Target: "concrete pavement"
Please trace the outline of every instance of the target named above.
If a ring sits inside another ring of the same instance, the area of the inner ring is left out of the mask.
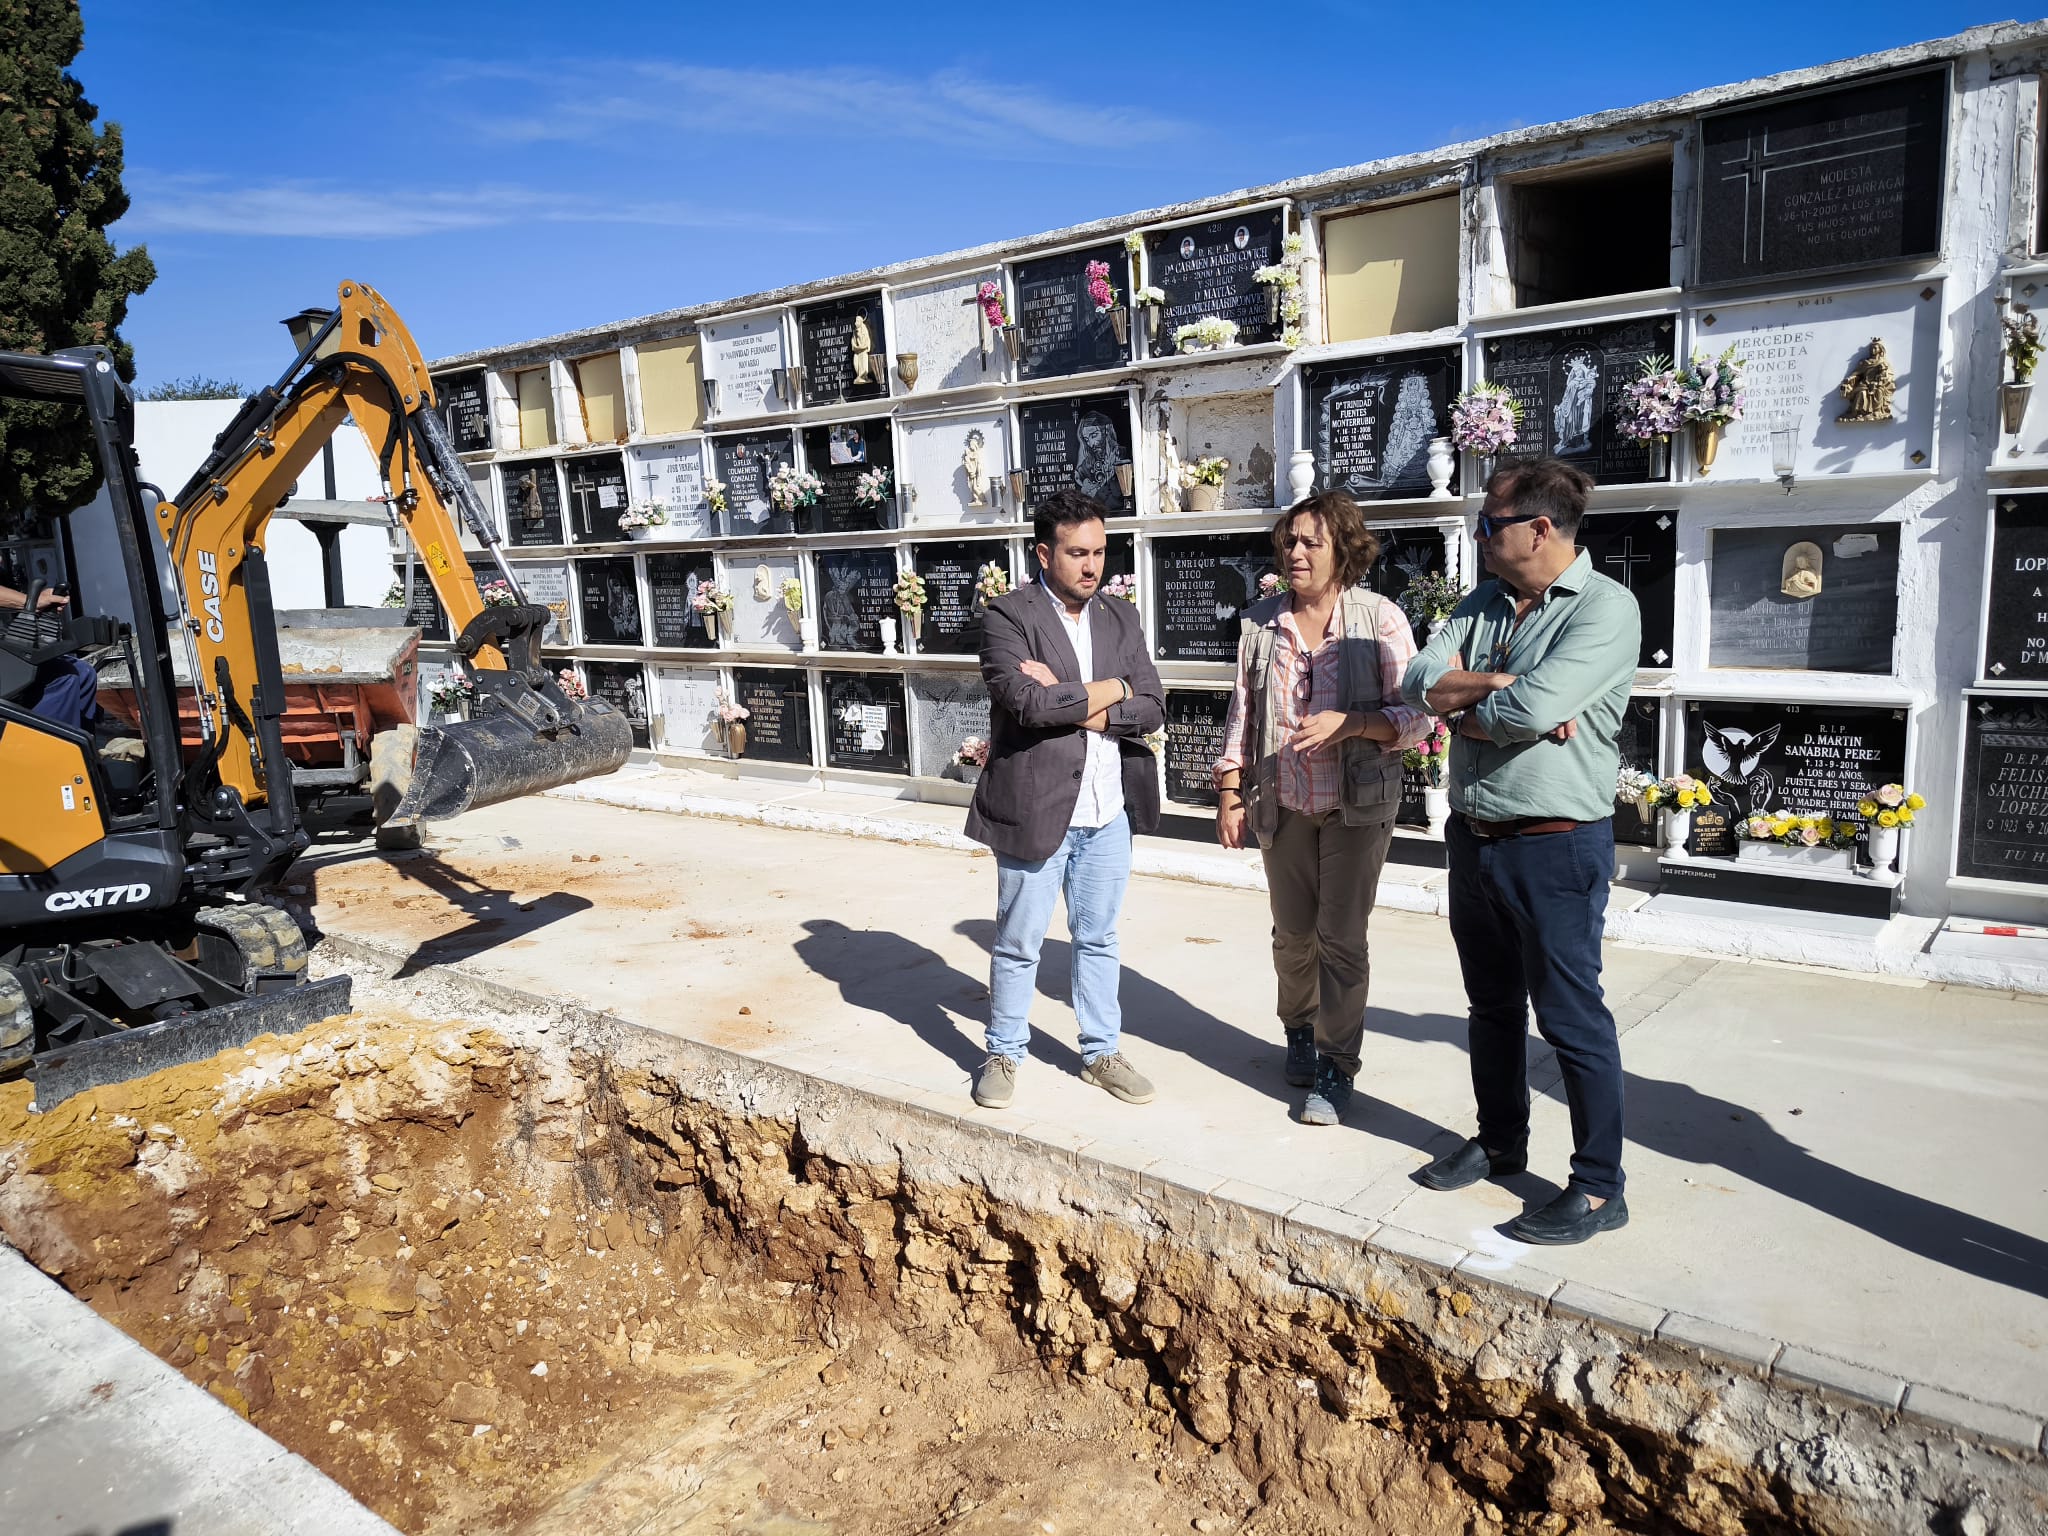
[[[411,969],[442,965],[1003,1128],[1265,1208],[1340,1211],[1372,1244],[1524,1288],[1568,1310],[2030,1450],[2039,1450],[2048,1391],[2048,1003],[2015,995],[1610,945],[1607,976],[1629,1074],[1631,1227],[1577,1249],[1533,1250],[1507,1240],[1498,1227],[1564,1177],[1570,1132],[1547,1051],[1532,1042],[1537,1100],[1530,1175],[1445,1196],[1420,1190],[1411,1173],[1471,1128],[1461,997],[1447,931],[1438,919],[1384,910],[1373,919],[1374,996],[1359,1099],[1343,1127],[1313,1130],[1292,1122],[1272,1004],[1265,901],[1256,890],[1140,878],[1126,903],[1123,1001],[1129,1053],[1160,1085],[1156,1104],[1133,1109],[1079,1083],[1062,929],[1047,946],[1031,1061],[1012,1111],[980,1112],[966,1098],[984,1024],[994,865],[982,854],[543,798],[478,812],[435,832],[429,853],[385,859],[353,846],[320,849],[292,877],[321,928],[405,955]],[[956,808],[921,806],[941,844]],[[907,809],[881,799],[879,821]]]

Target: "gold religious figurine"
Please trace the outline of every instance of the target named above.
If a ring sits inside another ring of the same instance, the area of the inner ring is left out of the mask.
[[[854,383],[867,383],[871,381],[871,334],[864,315],[856,315],[853,323],[850,349]]]
[[[1790,546],[1785,553],[1781,568],[1781,593],[1788,597],[1802,600],[1814,598],[1822,591],[1822,553],[1818,545],[1809,541],[1799,541]]]
[[[1866,356],[1843,380],[1840,391],[1848,406],[1836,419],[1844,423],[1881,423],[1894,421],[1893,403],[1897,383],[1882,340],[1873,338]]]

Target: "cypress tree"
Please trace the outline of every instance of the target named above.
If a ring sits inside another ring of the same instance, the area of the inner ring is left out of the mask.
[[[77,0],[0,0],[0,350],[47,353],[71,346],[107,345],[123,380],[134,378],[132,351],[117,333],[130,299],[153,282],[156,270],[142,246],[118,254],[105,232],[129,207],[121,182],[122,138],[117,124],[96,128],[97,111],[68,69],[82,47],[83,25]],[[76,409],[51,402],[0,401],[0,533],[18,531],[31,515],[69,510],[91,499],[102,480],[89,432]]]

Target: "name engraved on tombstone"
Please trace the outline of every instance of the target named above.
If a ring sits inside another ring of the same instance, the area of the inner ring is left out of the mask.
[[[499,466],[507,539],[514,547],[559,546],[567,542],[564,536],[561,490],[554,459],[539,459],[504,463]]]
[[[1001,541],[918,543],[912,546],[913,568],[924,581],[927,600],[915,648],[926,654],[976,654],[982,645],[984,605],[975,584],[980,568],[989,562],[999,562],[1008,570],[1008,546]]]
[[[1956,867],[1958,877],[2048,885],[2048,699],[2038,696],[2005,697],[1966,696],[1963,778]]]
[[[1673,656],[1677,549],[1677,516],[1672,510],[1588,514],[1583,520],[1577,545],[1588,552],[1594,570],[1626,586],[1638,601],[1642,636],[1638,667],[1650,669],[1670,668]]]
[[[788,408],[774,390],[775,371],[785,365],[781,320],[775,315],[765,315],[735,322],[707,323],[702,329],[705,353],[705,375],[717,382],[717,415],[727,418],[754,416]]]
[[[1575,463],[1602,484],[1639,483],[1650,479],[1650,445],[1622,435],[1614,427],[1614,410],[1628,384],[1639,376],[1644,358],[1672,355],[1675,317],[1660,315],[1494,337],[1484,343],[1487,379],[1508,389],[1522,409],[1520,431],[1510,451],[1517,456],[1550,455]]]
[[[421,629],[423,640],[448,641],[452,635],[446,612],[433,588],[429,574],[424,568],[415,565],[404,611],[404,624]],[[397,584],[404,584],[404,568],[402,564],[398,568]]]
[[[1061,489],[1077,489],[1114,514],[1135,512],[1135,501],[1121,491],[1117,466],[1132,463],[1132,428],[1130,400],[1126,394],[1115,393],[1033,403],[1019,408],[1028,503],[1034,507]]]
[[[493,447],[485,374],[481,369],[443,376],[434,380],[438,406],[456,451],[462,453],[489,451]]]
[[[642,619],[633,558],[628,557],[581,559],[576,563],[581,591],[582,631],[586,645],[638,645],[642,643]]]
[[[1110,316],[1098,313],[1087,292],[1086,267],[1090,261],[1106,262],[1119,299],[1128,306],[1128,261],[1120,242],[1019,263],[1014,268],[1017,314],[1027,344],[1019,375],[1030,380],[1119,366],[1128,360],[1128,347],[1117,342]]]
[[[889,394],[888,373],[890,363],[880,294],[873,293],[838,299],[797,311],[797,320],[805,369],[804,396],[806,405],[837,403],[847,400],[880,398]]]
[[[1260,578],[1275,569],[1270,536],[1259,533],[1206,536],[1158,540],[1152,544],[1157,656],[1165,660],[1236,661],[1242,610],[1258,598]]]
[[[821,648],[830,651],[883,651],[878,621],[897,616],[893,593],[896,574],[895,556],[886,549],[818,551],[815,562],[820,593],[817,597]]]
[[[818,504],[799,513],[800,531],[830,534],[873,530],[886,526],[883,515],[892,503],[864,507],[855,500],[859,478],[875,469],[894,470],[895,462],[889,419],[880,418],[807,428],[802,433],[807,466],[824,484]]]
[[[655,672],[655,701],[658,715],[660,744],[665,750],[704,753],[718,752],[720,745],[716,712],[721,686],[718,671],[707,667],[656,667]]]
[[[774,508],[769,498],[769,482],[775,468],[794,465],[793,436],[787,429],[720,436],[712,439],[718,479],[724,483],[727,503],[726,530],[733,535],[787,534],[795,531],[794,514]]]
[[[635,745],[644,748],[650,746],[650,718],[645,670],[639,663],[590,661],[583,664],[587,684],[592,696],[603,699],[626,716],[631,726]]]
[[[698,441],[638,447],[629,451],[629,469],[637,502],[662,506],[670,534],[682,537],[714,537],[718,529],[705,496],[702,448]]]
[[[1731,845],[1734,826],[1752,815],[1778,810],[1797,815],[1831,815],[1856,821],[1857,802],[1880,785],[1905,779],[1906,711],[1876,706],[1799,704],[1755,701],[1687,700],[1685,707],[1684,759],[1689,771],[1702,770],[1715,807],[1730,820]]]
[[[1461,386],[1462,367],[1459,349],[1444,349],[1303,370],[1309,445],[1316,457],[1318,488],[1343,490],[1360,501],[1427,496],[1431,488],[1427,472],[1428,440],[1449,431],[1448,405]],[[1452,488],[1459,486],[1455,469]]]
[[[627,537],[619,526],[619,518],[629,507],[631,498],[622,457],[617,453],[578,456],[563,462],[567,499],[570,512],[572,542],[621,542]]]
[[[548,608],[552,617],[542,636],[542,645],[549,647],[566,647],[573,644],[573,613],[575,602],[569,568],[566,562],[520,565],[513,569],[526,602]]]
[[[1225,691],[1169,689],[1166,693],[1165,793],[1169,802],[1214,808],[1220,799],[1213,783],[1213,766],[1222,753],[1230,695]]]
[[[1836,269],[1932,255],[1938,251],[1949,75],[1945,67],[1848,85],[1701,118],[1698,280],[1705,283]]]
[[[1891,671],[1896,624],[1899,533],[1897,525],[1818,525],[1786,528],[1718,528],[1711,531],[1710,610],[1710,665],[1884,674]]]
[[[1236,322],[1241,345],[1277,340],[1282,326],[1269,317],[1266,289],[1252,278],[1257,268],[1278,264],[1283,254],[1284,211],[1276,207],[1148,233],[1146,266],[1149,281],[1168,296],[1161,318],[1159,352],[1171,353],[1174,330],[1208,316]]]
[[[827,721],[827,761],[829,766],[908,774],[907,724],[903,678],[895,674],[842,673],[823,673]]]
[[[652,645],[709,648],[716,644],[710,637],[702,615],[697,612],[693,604],[700,587],[715,583],[713,563],[708,553],[673,553],[650,555],[647,559]]]
[[[2048,681],[2048,494],[2001,495],[1994,503],[1982,677],[2003,683]]]
[[[954,754],[969,736],[987,740],[991,731],[991,708],[987,688],[978,676],[970,673],[913,672],[909,676],[909,687],[915,708],[915,773],[925,777],[959,776],[950,771]]]
[[[793,669],[738,668],[734,671],[735,701],[749,710],[745,758],[810,765],[813,760],[809,699],[805,672]]]

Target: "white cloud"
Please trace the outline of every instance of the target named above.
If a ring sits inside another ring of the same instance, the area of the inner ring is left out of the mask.
[[[143,232],[224,234],[325,239],[396,239],[532,223],[642,224],[682,228],[774,228],[785,232],[811,230],[813,226],[738,211],[705,209],[681,202],[615,202],[580,194],[551,192],[513,184],[486,184],[456,189],[355,187],[322,181],[278,181],[239,183],[211,174],[156,174],[140,169],[127,173],[133,204],[122,225]]]

